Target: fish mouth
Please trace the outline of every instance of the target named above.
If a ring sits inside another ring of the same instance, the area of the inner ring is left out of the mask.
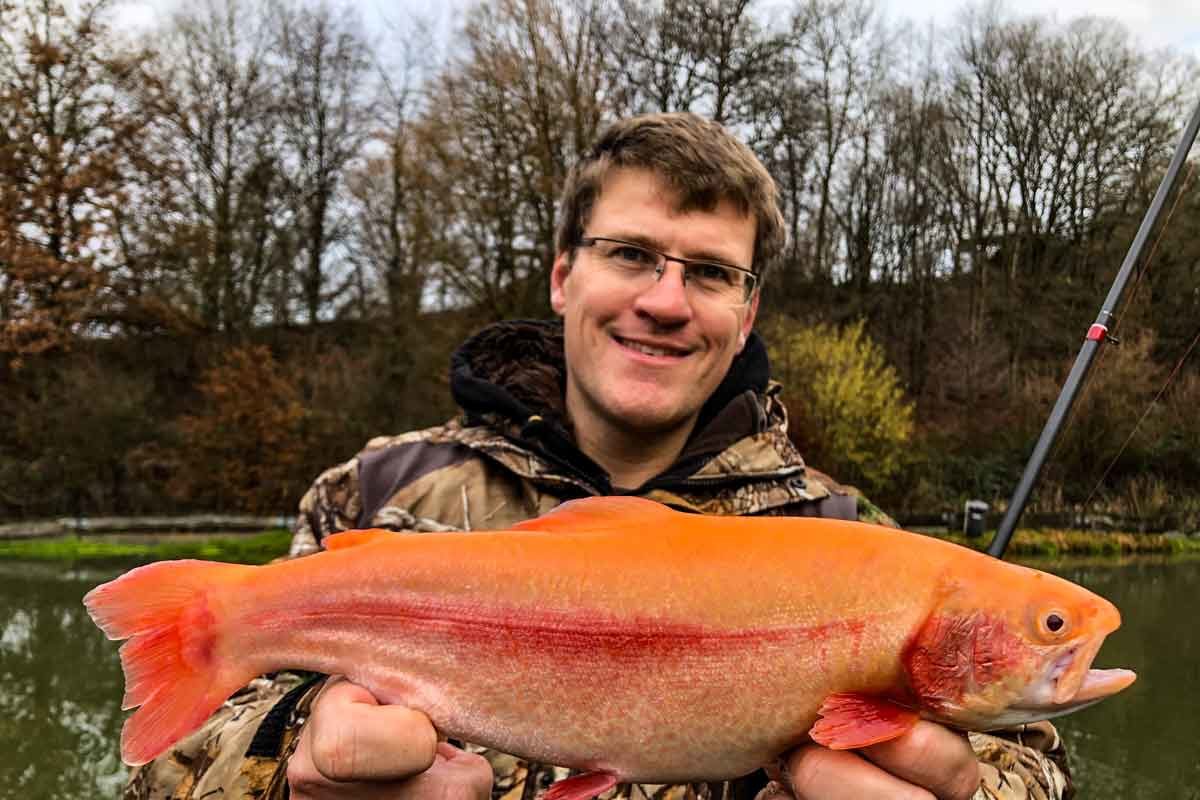
[[[1008,723],[1025,722],[1054,718],[1074,712],[1094,704],[1125,689],[1136,680],[1136,673],[1127,669],[1087,669],[1076,690],[1067,697],[1049,702],[1031,702],[1015,704],[1010,711]]]
[[[1136,673],[1127,669],[1088,669],[1078,689],[1069,702],[1075,705],[1093,703],[1119,692],[1131,685],[1136,679]]]
[[[1026,697],[1027,702],[1017,706],[1025,710],[1041,712],[1048,718],[1076,711],[1122,691],[1136,681],[1136,673],[1127,669],[1093,669],[1092,663],[1106,637],[1101,635],[1088,642],[1068,648],[1050,663],[1042,679]]]

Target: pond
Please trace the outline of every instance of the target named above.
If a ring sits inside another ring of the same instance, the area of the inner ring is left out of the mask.
[[[1097,659],[1096,667],[1127,667],[1138,672],[1138,681],[1120,696],[1056,721],[1071,753],[1073,773],[1082,797],[1098,798],[1200,800],[1200,760],[1197,756],[1197,739],[1200,734],[1200,635],[1194,604],[1200,593],[1200,560],[1137,559],[1121,565],[1057,565],[1049,569],[1112,600],[1122,610],[1123,626],[1108,638]]]
[[[66,569],[56,564],[0,562],[0,799],[118,798],[126,773],[115,746],[125,714],[119,708],[124,683],[115,647],[95,628],[82,605],[81,598],[92,586],[116,576],[121,570]]]
[[[124,713],[118,710],[123,684],[115,648],[91,623],[79,601],[89,588],[123,571],[0,562],[0,800],[23,798],[58,800],[118,797],[125,773],[115,750]],[[1200,560],[1139,560],[1121,564],[1060,564],[1049,568],[1112,599],[1122,610],[1125,622],[1102,649],[1097,666],[1135,668],[1140,680],[1121,696],[1058,721],[1069,748],[1081,798],[1200,798],[1200,766],[1195,742],[1200,726],[1200,628],[1195,624],[1191,604],[1200,591]]]

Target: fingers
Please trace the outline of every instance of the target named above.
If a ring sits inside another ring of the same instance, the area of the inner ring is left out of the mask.
[[[405,791],[405,783],[418,775],[423,775],[438,758],[439,746],[435,730],[425,714],[404,707],[381,705],[369,691],[344,679],[334,678],[329,681],[314,701],[296,749],[287,764],[287,778],[291,796],[296,800],[333,800],[337,798],[350,798],[386,800],[417,797]],[[442,760],[452,760],[447,751]]]
[[[893,740],[864,748],[861,752],[866,758],[893,775],[927,789],[940,800],[958,800],[971,797],[979,788],[981,777],[978,761],[965,735],[932,722],[919,721],[909,732]]]
[[[783,784],[790,783],[797,800],[832,800],[874,798],[913,800],[968,800],[980,786],[980,774],[977,760],[965,736],[933,723],[921,721],[909,732],[894,740],[854,751],[835,751],[813,744],[802,746],[788,755]]]
[[[313,777],[300,775],[292,765],[295,761],[289,763],[288,778],[291,797],[295,800],[490,800],[493,777],[491,766],[482,756],[461,750],[444,742],[440,742],[431,768],[415,776],[400,780],[335,782],[317,774]]]
[[[934,800],[935,796],[928,791],[892,775],[851,751],[834,751],[815,744],[800,746],[788,757],[787,764],[793,792],[797,800],[868,800],[875,798],[890,800]]]
[[[313,763],[320,774],[334,782],[401,780],[423,772],[433,764],[438,741],[437,733],[424,713],[402,706],[382,705],[364,688],[345,680],[338,680],[327,685],[313,703],[309,721],[302,735],[302,747],[306,738]]]
[[[405,800],[422,800],[426,798],[433,800],[490,800],[494,778],[491,766],[487,760],[478,754],[468,752],[443,741],[438,744],[437,754],[432,768],[404,782],[403,787]]]

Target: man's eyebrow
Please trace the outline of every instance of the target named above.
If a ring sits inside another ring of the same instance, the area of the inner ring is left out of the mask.
[[[604,237],[622,240],[633,244],[637,244],[663,252],[668,252],[664,242],[648,235],[635,233],[615,233],[610,236]],[[700,250],[687,253],[681,257],[694,261],[715,262],[731,266],[738,266],[735,261],[726,256],[716,252],[707,250]]]

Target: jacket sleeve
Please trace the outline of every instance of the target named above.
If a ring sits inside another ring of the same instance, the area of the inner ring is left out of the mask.
[[[178,800],[206,797],[273,799],[286,797],[286,765],[307,715],[307,707],[324,681],[303,683],[297,675],[282,673],[274,677],[257,679],[233,696],[203,726],[154,761],[135,770],[126,788],[125,800]],[[304,556],[321,550],[326,535],[358,527],[363,503],[360,482],[362,456],[388,439],[378,439],[353,458],[321,473],[302,498],[288,557]],[[401,508],[389,508],[386,527],[398,530],[434,531],[454,529],[434,520],[419,518]]]
[[[1063,800],[1074,797],[1075,793],[1068,766],[1066,750],[1058,733],[1050,722],[1043,721],[989,734],[972,733],[968,736],[980,762],[983,783],[974,800]]]
[[[812,509],[785,507],[784,513],[805,516],[813,514],[817,516],[830,516],[898,528],[899,524],[855,487],[839,483],[826,473],[807,465],[805,471],[805,482],[810,486],[819,486],[818,494],[824,496]],[[847,504],[843,501],[849,501],[849,514],[840,510]],[[823,507],[828,507],[832,513],[825,511]]]
[[[181,740],[163,755],[133,771],[125,790],[124,800],[187,800],[212,797],[273,799],[286,797],[286,765],[307,715],[307,707],[322,682],[306,682],[299,676],[288,672],[254,680],[224,703],[198,730]],[[322,473],[303,496],[288,557],[302,556],[321,550],[321,540],[328,534],[354,527],[359,513],[358,456]],[[263,738],[274,736],[275,753]]]
[[[316,552],[322,548],[321,541],[329,534],[354,528],[361,513],[361,495],[359,491],[359,456],[329,469],[321,474],[302,497],[299,506],[299,512],[289,553],[292,558]]]
[[[365,526],[400,531],[435,531],[458,530],[454,525],[415,514],[403,503],[396,503],[393,493],[414,479],[448,463],[436,460],[445,453],[436,453],[437,446],[426,443],[427,432],[421,431],[398,437],[377,437],[353,458],[321,473],[301,499],[289,555],[293,557],[311,554],[323,548],[323,540],[329,534]],[[402,452],[405,456],[390,460],[387,455]]]

